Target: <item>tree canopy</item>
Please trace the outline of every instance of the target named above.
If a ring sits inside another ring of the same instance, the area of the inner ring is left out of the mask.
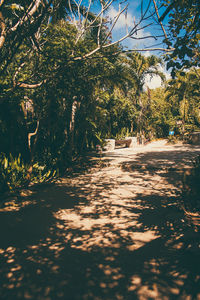
[[[165,8],[161,15],[159,19],[160,22],[165,22],[167,26],[167,36],[164,41],[168,46],[168,47],[173,49],[172,53],[167,56],[167,67],[172,69],[173,75],[175,70],[179,70],[184,67],[185,68],[189,68],[192,66],[200,67],[200,51],[199,53],[200,45],[200,4],[198,0],[164,0],[160,2],[163,4]]]

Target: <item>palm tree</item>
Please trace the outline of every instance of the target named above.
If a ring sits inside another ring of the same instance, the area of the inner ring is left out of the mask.
[[[174,79],[170,80],[167,89],[167,96],[168,100],[173,101],[173,106],[176,107],[177,112],[178,116],[180,116],[181,119],[182,129],[181,129],[183,137],[185,133],[185,127],[186,123],[189,119],[190,115],[194,117],[199,106],[199,73],[198,69],[191,69],[190,71],[184,74],[182,74],[182,72],[177,73],[177,75],[176,79]],[[198,120],[198,115],[197,118]]]
[[[125,61],[128,69],[129,75],[131,78],[135,91],[134,96],[135,94],[135,101],[134,101],[138,112],[137,123],[138,124],[137,129],[139,136],[141,136],[144,129],[144,119],[146,111],[149,107],[149,103],[145,104],[142,99],[141,95],[144,90],[145,81],[148,74],[152,78],[155,76],[159,76],[163,82],[165,79],[165,75],[159,69],[160,65],[162,65],[162,59],[153,55],[146,57],[141,54],[137,52],[133,52],[128,54],[127,53],[127,57]],[[150,101],[150,97],[148,97],[148,101]]]

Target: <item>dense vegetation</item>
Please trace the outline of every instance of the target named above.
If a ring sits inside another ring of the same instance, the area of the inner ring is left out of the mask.
[[[183,67],[187,69],[194,66],[199,67],[200,65],[200,53],[199,49],[200,35],[200,25],[199,18],[200,20],[199,0],[164,0],[160,3],[164,4],[165,8],[159,19],[160,22],[165,22],[166,20],[168,30],[164,41],[167,45],[173,49],[173,50],[166,58],[168,62],[167,65],[168,68],[172,68],[172,75],[175,76],[176,70],[182,69]]]
[[[33,21],[29,23],[23,15],[26,7],[34,8],[32,1],[18,1],[18,6],[14,5],[12,1],[1,1],[0,11],[1,35],[0,47],[1,57],[0,98],[0,161],[0,191],[8,191],[32,182],[50,180],[59,173],[62,174],[75,158],[103,143],[105,138],[121,137],[125,135],[145,135],[147,139],[167,137],[170,129],[175,129],[176,134],[183,135],[198,128],[200,123],[199,96],[199,70],[194,68],[189,70],[184,76],[180,71],[175,78],[166,83],[164,74],[160,71],[161,59],[153,55],[146,57],[137,52],[123,53],[121,43],[112,44],[111,34],[109,28],[91,13],[86,17],[94,24],[100,22],[102,29],[97,31],[98,26],[90,26],[81,36],[75,25],[69,19],[70,11],[78,9],[72,0],[71,7],[63,1],[49,1],[47,6],[43,5],[37,14],[30,15]],[[152,91],[144,85],[147,74],[160,77],[163,83],[162,87]],[[5,26],[9,27],[3,36]],[[20,15],[22,22],[18,25]],[[109,44],[104,44],[105,39]]]

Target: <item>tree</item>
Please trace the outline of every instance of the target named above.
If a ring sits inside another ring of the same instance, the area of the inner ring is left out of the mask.
[[[199,125],[199,104],[200,106],[199,97],[200,96],[199,89],[199,70],[193,68],[184,75],[181,72],[177,73],[177,78],[169,81],[166,91],[167,91],[167,98],[173,107],[174,119],[178,121],[181,120],[181,132],[184,136],[185,131],[192,130],[196,129],[194,128]]]
[[[142,97],[141,97],[143,90],[145,82],[146,76],[148,75],[151,77],[155,76],[159,76],[162,80],[165,80],[165,77],[163,73],[159,70],[159,66],[163,63],[161,59],[157,57],[152,55],[153,56],[146,57],[139,53],[135,52],[132,53],[128,54],[127,53],[127,58],[126,63],[134,86],[132,97],[133,97],[133,102],[135,103],[138,114],[137,119],[137,129],[139,134],[142,135],[142,131],[145,129],[144,118],[149,106],[149,101],[146,102],[146,103],[142,101]],[[147,99],[150,100],[150,98]]]
[[[59,155],[61,159],[64,152],[68,159],[85,149],[92,147],[99,143],[98,130],[95,121],[95,112],[97,104],[95,90],[97,86],[102,89],[111,86],[111,82],[116,83],[121,81],[120,62],[117,55],[112,56],[112,52],[119,52],[119,48],[116,44],[107,49],[99,51],[93,60],[78,60],[72,61],[68,59],[73,49],[75,55],[84,55],[89,49],[95,45],[96,41],[92,33],[87,35],[76,43],[76,27],[66,21],[62,20],[54,24],[49,24],[41,34],[41,40],[44,45],[41,53],[30,52],[26,58],[22,54],[16,57],[23,62],[20,69],[18,68],[14,75],[14,80],[12,74],[9,78],[11,85],[14,81],[14,87],[13,92],[21,91],[22,95],[22,103],[25,96],[32,100],[34,108],[34,118],[31,133],[36,126],[36,121],[40,121],[38,133],[33,139],[37,138],[36,149],[36,154],[41,159],[45,157],[49,159],[57,160]],[[10,75],[18,62],[11,64],[8,68]],[[36,82],[43,82],[37,86]],[[35,89],[30,89],[33,85]]]
[[[37,0],[20,1],[20,4],[14,3],[11,1],[6,1],[2,0],[0,4],[0,26],[1,30],[0,41],[0,56],[1,70],[5,70],[19,50],[20,46],[26,41],[31,45],[39,50],[40,46],[38,42],[38,38],[39,30],[45,19],[47,21],[49,15],[49,11],[52,3],[52,0],[47,1]]]
[[[200,43],[200,7],[199,0],[164,0],[160,1],[165,7],[165,8],[160,17],[158,22],[165,22],[168,28],[166,37],[164,41],[172,52],[167,55],[166,60],[168,61],[167,66],[168,68],[172,68],[172,75],[175,75],[175,71],[184,68],[189,68],[192,66],[200,67],[200,53],[199,49]]]
[[[129,30],[116,41],[111,41],[112,32],[121,15],[126,16],[128,6],[119,1],[119,9],[115,16],[112,20],[108,20],[106,13],[113,4],[114,0],[103,1],[99,0],[94,1],[90,0],[86,1],[81,0],[79,2],[71,0],[67,1],[59,0],[28,0],[30,1],[21,0],[19,5],[11,1],[6,1],[2,0],[0,3],[0,55],[1,71],[5,71],[7,67],[13,60],[16,54],[20,52],[20,48],[25,42],[29,50],[35,48],[38,52],[42,51],[42,45],[40,42],[41,29],[50,23],[55,23],[62,19],[66,20],[76,28],[76,44],[88,34],[92,32],[95,36],[96,42],[86,53],[79,55],[71,48],[71,53],[68,59],[72,61],[86,59],[94,56],[98,52],[109,48],[114,45],[118,44],[127,38],[131,38],[138,39],[137,33],[151,24],[150,20],[153,14],[150,10],[150,6],[151,0],[148,0],[147,9],[143,10],[142,0],[141,5],[141,15],[139,20],[133,24],[131,29]],[[107,30],[106,35],[104,35],[106,26]],[[95,7],[93,10],[93,4]]]
[[[151,99],[148,117],[146,119],[146,127],[152,138],[155,137],[160,138],[167,137],[169,133],[170,128],[174,126],[174,119],[172,107],[171,103],[167,100],[165,88],[164,86],[153,90],[150,90],[150,95]]]

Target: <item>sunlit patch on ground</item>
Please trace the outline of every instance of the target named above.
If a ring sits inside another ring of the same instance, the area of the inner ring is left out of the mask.
[[[129,211],[131,206],[129,205],[127,210],[125,205],[118,203],[117,207],[111,205],[109,209],[103,208],[96,211],[95,206],[96,202],[94,200],[91,205],[86,210],[83,205],[83,211],[81,205],[72,210],[61,210],[54,214],[57,219],[64,221],[63,225],[57,224],[58,228],[62,229],[66,240],[70,241],[70,246],[86,251],[90,250],[94,247],[120,247],[119,238],[124,240],[122,245],[130,250],[134,250],[141,246],[146,242],[150,241],[156,237],[155,232],[153,231],[143,232],[141,231],[137,232],[141,225],[137,221],[138,214]],[[68,229],[79,230],[79,237],[71,237],[71,233],[65,234],[70,230]],[[87,214],[89,210],[91,214]]]

